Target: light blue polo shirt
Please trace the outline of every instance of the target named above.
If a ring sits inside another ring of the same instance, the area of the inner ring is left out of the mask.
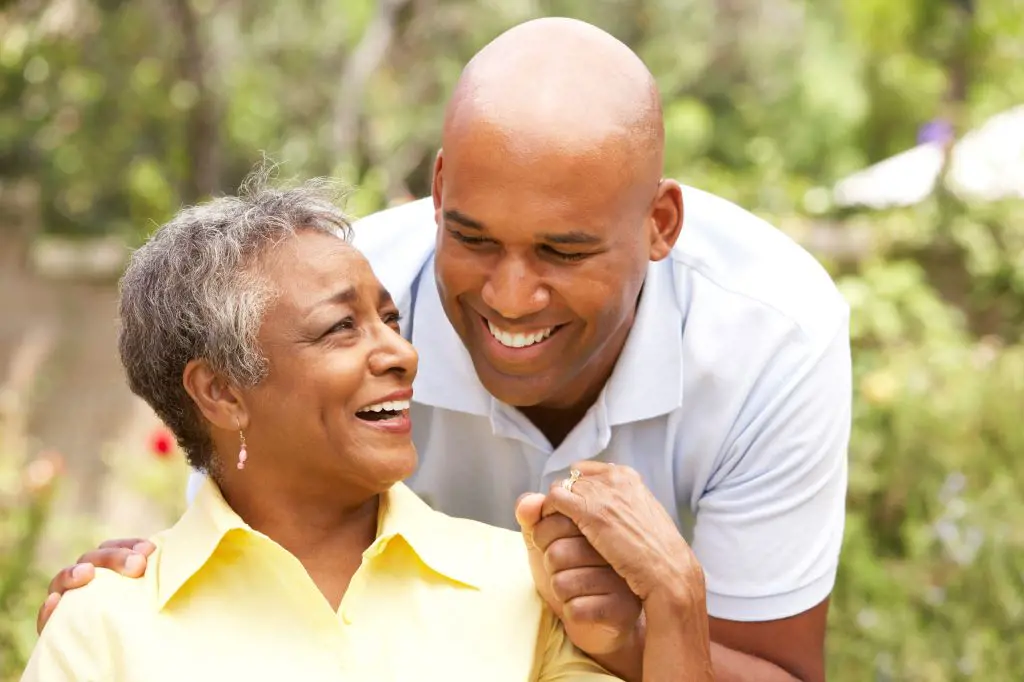
[[[371,215],[355,224],[355,241],[404,315],[403,331],[420,353],[411,412],[420,465],[409,485],[438,510],[514,529],[514,501],[525,491],[546,491],[575,460],[596,459],[635,467],[690,542],[706,574],[709,614],[737,621],[771,620],[793,616],[821,602],[833,588],[843,533],[851,409],[851,373],[848,329],[849,309],[824,269],[790,238],[738,206],[696,189],[683,187],[685,222],[678,244],[666,260],[650,264],[634,326],[611,377],[594,406],[557,449],[522,414],[492,397],[477,379],[470,357],[442,310],[432,270],[437,227],[430,198]]]

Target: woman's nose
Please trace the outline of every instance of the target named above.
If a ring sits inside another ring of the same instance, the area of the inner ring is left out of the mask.
[[[370,369],[376,375],[391,373],[401,374],[410,384],[415,377],[418,365],[418,354],[410,342],[389,326],[382,324],[382,329],[377,338],[377,347],[370,357]]]

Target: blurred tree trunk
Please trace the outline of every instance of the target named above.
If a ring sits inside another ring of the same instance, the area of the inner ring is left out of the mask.
[[[378,0],[375,11],[360,40],[346,61],[334,100],[332,128],[334,152],[337,160],[350,160],[361,163],[365,161],[365,155],[360,154],[361,159],[354,158],[362,146],[359,141],[367,87],[370,79],[383,62],[395,36],[398,14],[409,4],[410,0]]]
[[[218,191],[221,171],[221,158],[218,105],[216,96],[209,86],[208,78],[211,71],[210,56],[199,36],[199,18],[190,0],[171,0],[169,7],[182,38],[182,44],[179,63],[181,79],[195,87],[196,99],[187,116],[187,150],[190,173],[186,179],[182,198],[185,203],[193,203]]]

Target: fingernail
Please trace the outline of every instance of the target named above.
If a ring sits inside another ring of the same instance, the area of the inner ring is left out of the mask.
[[[71,575],[73,579],[77,580],[83,578],[85,573],[87,569],[88,564],[77,564],[73,567]]]
[[[127,570],[133,573],[143,571],[145,566],[145,560],[140,554],[132,554],[126,559],[125,566]]]

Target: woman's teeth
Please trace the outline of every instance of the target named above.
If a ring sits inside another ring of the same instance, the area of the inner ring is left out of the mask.
[[[410,405],[410,401],[406,400],[400,401],[387,401],[367,406],[358,411],[357,415],[361,417],[378,418],[387,418],[409,409]]]

